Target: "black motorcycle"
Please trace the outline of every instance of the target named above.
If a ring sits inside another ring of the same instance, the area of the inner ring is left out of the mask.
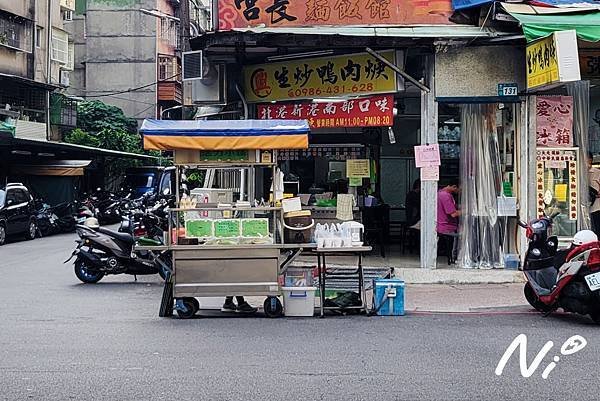
[[[72,212],[73,203],[64,203],[58,204],[52,207],[45,203],[40,198],[36,202],[36,217],[38,230],[38,234],[43,237],[60,233],[66,233],[75,231],[76,221]]]
[[[96,227],[91,227],[84,225],[77,225],[77,232],[80,238],[75,242],[79,243],[66,263],[76,256],[74,264],[74,271],[79,280],[85,283],[97,283],[106,275],[115,274],[149,275],[158,273],[164,280],[170,272],[172,263],[171,252],[166,250],[158,252],[152,251],[135,251],[134,246],[136,239],[132,231],[133,226],[129,219],[124,219],[122,225],[121,232],[114,231],[100,226]],[[161,244],[160,238],[154,239],[146,238],[144,243]]]

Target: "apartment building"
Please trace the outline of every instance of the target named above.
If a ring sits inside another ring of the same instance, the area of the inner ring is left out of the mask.
[[[121,108],[125,114],[136,119],[140,122],[145,118],[177,118],[182,100],[182,92],[180,78],[179,36],[180,38],[179,0],[76,0],[76,8],[72,22],[66,23],[66,28],[74,37],[74,70],[70,77],[71,85],[67,93],[88,99],[98,99]]]
[[[60,126],[74,124],[75,112],[72,107],[67,107],[68,101],[61,101],[60,92],[69,85],[68,72],[73,69],[73,44],[68,33],[64,29],[64,21],[70,19],[75,9],[75,0],[0,0],[0,129],[4,134],[19,138],[42,140],[57,139]]]

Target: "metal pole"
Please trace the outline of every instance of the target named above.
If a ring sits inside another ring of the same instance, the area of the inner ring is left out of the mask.
[[[389,67],[405,79],[412,83],[416,86],[422,91],[429,93],[431,88],[429,88],[411,76],[381,55],[375,51],[367,47],[366,51],[374,57]]]
[[[421,226],[420,259],[422,268],[436,268],[437,262],[437,191],[438,181],[421,181]],[[438,107],[434,97],[435,80],[434,65],[435,55],[426,57],[427,80],[431,90],[421,92],[421,144],[425,145],[437,143]]]

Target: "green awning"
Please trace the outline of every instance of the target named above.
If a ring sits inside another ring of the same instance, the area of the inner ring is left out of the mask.
[[[528,42],[547,36],[556,31],[571,30],[576,30],[578,38],[585,41],[594,42],[600,41],[600,12],[589,12],[587,13],[575,13],[546,15],[524,14],[511,13],[511,15],[519,21],[522,26],[525,36]]]

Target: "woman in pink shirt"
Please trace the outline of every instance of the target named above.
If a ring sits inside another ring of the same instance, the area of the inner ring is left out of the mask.
[[[457,253],[457,243],[456,239],[458,228],[458,218],[460,215],[460,211],[456,208],[456,204],[453,195],[459,192],[458,182],[454,181],[438,191],[437,229],[438,234],[442,235],[446,243],[446,251],[448,254],[448,263],[453,264],[456,259]]]

